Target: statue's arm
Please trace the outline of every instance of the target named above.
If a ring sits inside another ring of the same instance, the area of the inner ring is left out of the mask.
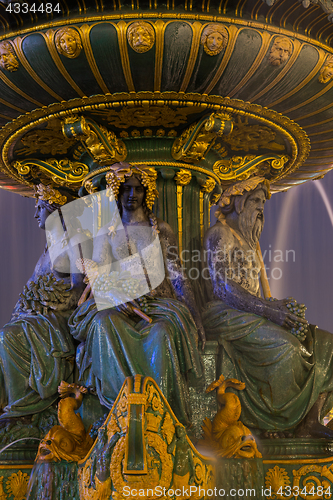
[[[78,259],[84,258],[91,259],[92,255],[93,247],[92,239],[88,237],[82,239],[82,234],[80,233],[70,239],[67,250],[67,254],[69,261],[71,283],[70,296],[67,305],[69,310],[76,308],[79,300],[85,287],[84,276],[78,269],[76,263]]]
[[[222,228],[219,230],[208,231],[204,241],[204,248],[215,297],[220,299],[228,305],[233,308],[243,311],[256,314],[270,320],[279,325],[288,328],[293,328],[300,322],[308,323],[291,313],[287,307],[288,299],[273,301],[268,301],[254,295],[249,292],[241,285],[230,278],[230,269],[232,269],[231,259],[233,244],[233,236]]]
[[[103,227],[94,239],[93,250],[92,260],[96,262],[100,266],[111,266],[112,258],[112,252],[107,231]]]
[[[178,247],[176,238],[170,226],[165,221],[159,221],[160,239],[163,252],[170,281],[178,300],[185,303],[190,311],[193,317],[197,327],[200,340],[202,341],[202,348],[204,348],[206,339],[200,313],[196,303],[192,287],[190,281],[185,274],[182,268],[178,252]]]

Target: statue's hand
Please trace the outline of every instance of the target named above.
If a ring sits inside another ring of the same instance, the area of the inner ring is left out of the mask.
[[[268,319],[277,324],[288,329],[295,328],[300,323],[308,326],[308,321],[304,318],[300,318],[300,317],[290,312],[290,311],[286,305],[290,303],[290,299],[284,299],[280,300],[276,300],[265,304],[265,311],[263,315]]]
[[[206,342],[206,338],[205,331],[202,325],[198,328],[198,332],[199,340],[201,340],[202,344],[201,346],[202,350],[204,350]]]

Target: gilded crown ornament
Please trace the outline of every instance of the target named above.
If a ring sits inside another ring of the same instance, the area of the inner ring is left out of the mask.
[[[120,185],[127,180],[125,179],[137,174],[140,178],[142,184],[146,189],[146,193],[145,202],[149,210],[151,210],[153,206],[156,197],[158,197],[158,193],[156,186],[157,173],[154,168],[143,165],[138,166],[129,164],[124,162],[119,162],[110,167],[110,172],[107,173],[106,177],[107,185],[107,189],[111,190],[117,201],[118,198]]]
[[[50,186],[45,185],[41,183],[36,187],[35,188],[35,197],[40,200],[48,202],[51,206],[54,202],[55,203],[59,205],[64,205],[67,201],[67,197],[61,194],[58,190],[54,189]]]

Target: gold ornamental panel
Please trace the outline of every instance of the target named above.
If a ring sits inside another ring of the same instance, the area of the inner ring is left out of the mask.
[[[183,94],[175,92],[156,93],[152,92],[141,92],[132,94],[127,93],[87,97],[51,105],[25,114],[3,127],[0,132],[0,171],[23,184],[31,185],[30,180],[23,180],[13,165],[15,161],[22,161],[26,154],[32,153],[37,146],[41,149],[60,151],[60,147],[71,149],[71,137],[67,137],[60,141],[61,128],[60,123],[68,118],[78,116],[92,116],[96,122],[115,118],[114,111],[119,109],[116,120],[126,120],[125,125],[136,114],[142,118],[142,132],[138,131],[138,136],[149,137],[152,133],[148,126],[158,117],[162,120],[154,125],[159,128],[156,133],[156,138],[170,135],[169,128],[173,136],[178,122],[183,127],[184,120],[187,124],[193,123],[193,115],[197,119],[212,112],[227,114],[235,124],[233,132],[221,139],[228,141],[227,146],[239,156],[246,154],[246,144],[250,143],[253,150],[267,149],[281,156],[289,155],[290,159],[275,178],[274,183],[287,177],[293,178],[293,174],[306,159],[310,150],[309,139],[300,126],[288,118],[272,110],[243,101],[217,96],[206,96],[204,103],[200,94]],[[217,154],[216,160],[226,157],[221,144],[214,144],[214,150]],[[55,124],[53,128],[47,127],[49,136],[47,144],[43,144],[42,128],[48,124]],[[198,162],[191,162],[193,167],[211,169],[204,158]],[[125,137],[118,132],[112,132],[113,136]],[[15,158],[15,147],[17,143],[19,147]],[[77,149],[76,161],[81,153]],[[215,177],[212,170],[210,176]],[[165,128],[161,128],[162,121]],[[106,127],[111,130],[111,125]],[[242,154],[238,153],[242,148]]]

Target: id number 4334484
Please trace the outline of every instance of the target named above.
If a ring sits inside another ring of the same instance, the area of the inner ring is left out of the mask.
[[[330,486],[324,488],[324,487],[320,485],[314,486],[314,485],[310,487],[310,485],[306,486],[302,489],[295,485],[293,487],[289,486],[281,486],[276,493],[283,498],[293,497],[291,496],[305,498],[309,497],[313,499],[317,498],[330,499],[332,498],[331,490]]]
[[[12,2],[7,5],[6,10],[8,12],[17,14],[26,13],[33,13],[40,12],[50,14],[54,12],[61,13],[61,8],[59,3],[55,4],[51,3],[46,3],[36,4],[34,3],[30,5],[27,3]]]

